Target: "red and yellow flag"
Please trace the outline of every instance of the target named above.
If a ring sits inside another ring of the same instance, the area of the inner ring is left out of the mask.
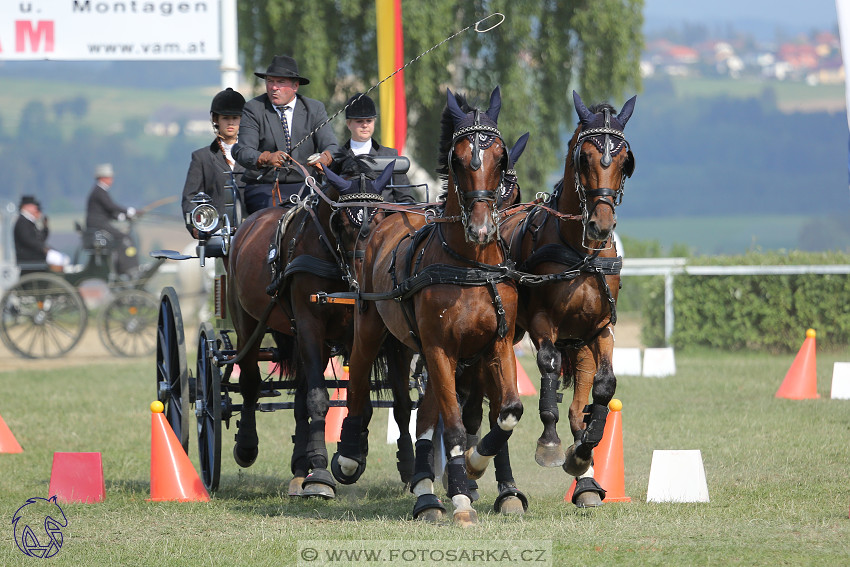
[[[376,0],[378,63],[379,77],[385,78],[404,65],[403,38],[401,0]],[[400,72],[379,86],[380,104],[381,144],[397,149],[399,154],[403,153],[407,132],[407,114],[403,72]]]

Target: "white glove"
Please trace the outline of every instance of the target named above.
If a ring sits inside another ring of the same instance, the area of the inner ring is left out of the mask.
[[[128,218],[132,218],[136,215],[136,211],[135,208],[131,207],[128,207],[127,209],[127,213],[126,213]]]

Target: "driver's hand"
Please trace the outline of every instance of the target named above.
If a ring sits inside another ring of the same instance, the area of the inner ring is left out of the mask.
[[[127,209],[127,213],[126,214],[127,218],[134,218],[136,215],[136,209],[132,207],[128,207]]]
[[[315,167],[319,164],[325,167],[330,166],[333,160],[331,153],[329,151],[325,151],[320,154],[313,154],[307,159],[307,164]]]

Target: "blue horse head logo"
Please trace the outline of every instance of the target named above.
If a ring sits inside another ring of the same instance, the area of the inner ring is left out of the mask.
[[[15,512],[12,521],[14,527],[15,541],[17,546],[25,555],[38,558],[49,558],[57,554],[63,543],[62,528],[67,527],[68,521],[62,509],[57,503],[55,495],[48,499],[36,497],[31,498]]]

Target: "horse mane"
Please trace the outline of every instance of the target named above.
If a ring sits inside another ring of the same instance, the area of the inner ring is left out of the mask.
[[[606,102],[602,102],[604,103],[599,103],[589,106],[588,109],[591,113],[596,114],[601,113],[606,107],[610,111],[612,115],[616,115],[617,113],[615,108],[610,104]]]

